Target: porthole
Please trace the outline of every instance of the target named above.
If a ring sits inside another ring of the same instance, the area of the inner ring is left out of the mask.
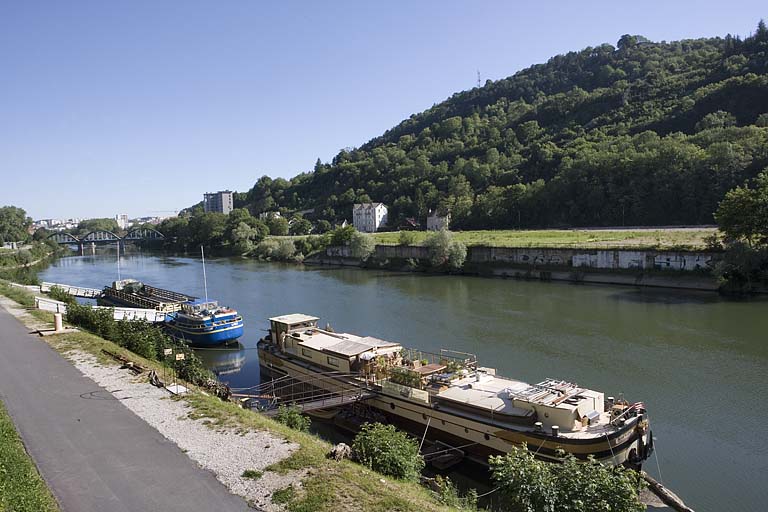
[[[484,436],[484,437],[486,441],[490,440],[490,438],[489,434],[486,433]]]
[[[441,420],[442,425],[445,425],[446,424],[445,420]]]
[[[390,403],[390,408],[393,410],[395,410],[396,407],[394,403]]]
[[[426,414],[422,414],[423,419],[426,420],[427,420],[427,416]]]
[[[469,429],[465,427],[464,429],[465,433],[469,433]]]

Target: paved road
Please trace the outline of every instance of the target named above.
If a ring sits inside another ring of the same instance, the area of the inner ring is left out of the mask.
[[[81,373],[37,336],[30,335],[22,324],[0,307],[0,395],[32,457],[65,512],[98,512],[211,511],[222,512],[251,510],[244,500],[231,494],[212,474],[200,468],[173,444],[116,400],[83,399],[79,395],[103,389]]]

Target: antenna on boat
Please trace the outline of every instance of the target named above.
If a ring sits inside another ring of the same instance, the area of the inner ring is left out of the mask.
[[[201,254],[203,270],[205,296],[205,298],[206,303],[208,303],[208,299],[207,280],[205,267],[204,248],[202,244],[201,246]]]

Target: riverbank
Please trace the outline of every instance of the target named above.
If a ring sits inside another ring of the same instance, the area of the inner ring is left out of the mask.
[[[331,446],[317,437],[290,429],[261,415],[239,408],[236,404],[224,402],[196,390],[180,398],[171,399],[165,391],[152,387],[144,377],[135,377],[104,356],[102,349],[113,351],[148,369],[162,370],[161,366],[88,333],[80,332],[46,337],[45,341],[72,361],[82,373],[108,389],[118,389],[111,394],[202,466],[211,471],[233,493],[242,496],[261,509],[268,510],[359,510],[450,510],[438,503],[429,491],[417,485],[391,480],[350,461],[335,462],[324,458]],[[38,311],[27,312],[21,305],[4,298],[3,305],[32,330],[51,326],[51,314]],[[27,306],[33,301],[32,296],[22,289],[3,286],[0,291]]]
[[[511,248],[475,246],[468,248],[467,258],[462,268],[451,272],[458,275],[549,281],[562,281],[586,284],[599,284],[712,291],[718,291],[719,283],[709,270],[720,254],[710,252],[600,249],[594,250],[563,248]],[[373,254],[365,261],[352,257],[347,247],[330,247],[305,259],[304,263],[310,265],[346,266],[416,272],[431,272],[428,249],[422,246],[399,246],[377,245]]]

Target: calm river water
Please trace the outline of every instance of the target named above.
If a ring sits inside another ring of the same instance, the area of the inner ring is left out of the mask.
[[[715,294],[443,276],[271,264],[239,259],[214,259],[206,264],[210,297],[237,308],[246,320],[246,330],[240,350],[201,353],[208,365],[233,387],[247,387],[260,382],[255,342],[265,333],[268,317],[297,311],[321,317],[321,326],[330,323],[335,330],[374,336],[433,351],[445,347],[476,353],[483,365],[495,367],[503,374],[532,382],[555,377],[646,403],[656,441],[658,464],[653,456],[644,467],[672,489],[697,511],[762,511],[768,509],[768,408],[765,401],[768,390],[768,301],[725,301]],[[199,258],[135,255],[122,259],[122,276],[203,297],[202,273]],[[40,274],[41,280],[99,288],[118,278],[114,256],[62,258]]]

